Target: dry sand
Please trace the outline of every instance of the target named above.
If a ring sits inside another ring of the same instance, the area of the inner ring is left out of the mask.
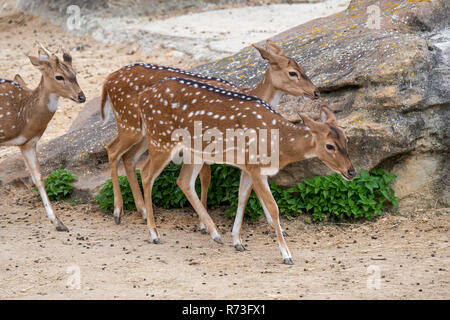
[[[264,219],[243,225],[243,239],[248,249],[242,253],[234,250],[231,239],[231,220],[225,218],[222,209],[212,210],[212,217],[223,234],[224,245],[217,244],[208,236],[196,231],[198,220],[191,210],[170,210],[156,209],[157,225],[162,237],[162,245],[156,245],[149,242],[147,227],[138,214],[126,214],[121,225],[115,225],[111,215],[105,215],[92,204],[70,205],[66,203],[55,204],[56,212],[70,229],[69,233],[57,233],[47,219],[41,202],[28,191],[2,190],[0,197],[0,299],[214,299],[449,299],[450,285],[449,260],[450,254],[448,239],[450,223],[448,209],[401,211],[401,215],[388,215],[374,222],[337,225],[333,224],[307,224],[302,217],[290,220],[283,218],[280,223],[288,233],[287,241],[295,262],[293,266],[283,265],[274,232]],[[80,277],[79,289],[71,289],[76,282],[72,282],[78,269]]]

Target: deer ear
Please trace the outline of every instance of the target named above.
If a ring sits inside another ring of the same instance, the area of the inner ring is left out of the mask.
[[[68,51],[63,48],[62,49],[63,55],[63,59],[67,64],[72,65],[72,57]]]
[[[329,108],[325,106],[322,106],[321,109],[320,113],[320,117],[322,122],[326,122],[332,124],[336,124],[336,118],[332,110]]]
[[[30,60],[31,64],[37,68],[42,70],[43,68],[47,67],[51,66],[50,65],[49,61],[40,59],[40,58],[34,56],[28,55],[27,55]]]
[[[34,56],[28,55],[28,57],[33,66],[38,67],[41,65],[41,61],[40,58]]]
[[[305,114],[299,114],[299,115],[301,118],[307,129],[311,130],[311,132],[316,133],[320,132],[323,128],[323,124],[320,123],[315,121]]]
[[[26,83],[22,77],[18,74],[16,74],[13,80],[18,83],[19,83],[20,86],[25,87],[26,87]]]
[[[266,43],[266,48],[272,51],[276,54],[281,55],[286,55],[284,51],[272,41],[271,40],[267,40]]]
[[[268,63],[272,66],[277,66],[281,68],[288,64],[289,60],[285,57],[272,53],[263,48],[256,45],[253,45],[259,52],[262,58],[268,61]]]

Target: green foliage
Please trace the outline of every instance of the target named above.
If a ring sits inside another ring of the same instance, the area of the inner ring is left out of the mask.
[[[185,207],[188,203],[188,201],[184,194],[178,186],[176,182],[182,165],[177,165],[171,162],[157,178],[154,183],[152,190],[152,199],[153,203],[159,206],[166,208],[180,208]]]
[[[114,209],[114,197],[112,180],[108,179],[103,186],[99,193],[96,197],[95,200],[99,207],[105,211],[112,210]],[[132,193],[128,180],[126,176],[119,176],[119,182],[123,200],[123,208],[127,210],[135,210],[136,207]],[[140,184],[142,192],[142,186],[139,172],[137,170],[138,176],[138,180]]]
[[[285,208],[286,212],[294,214],[306,211],[311,213],[314,221],[321,221],[325,219],[341,220],[343,218],[363,218],[370,219],[375,215],[381,215],[385,207],[386,201],[398,208],[398,203],[394,191],[388,184],[395,180],[396,176],[381,169],[370,171],[363,170],[351,181],[346,181],[336,174],[310,179],[305,179],[304,184],[300,183],[295,187],[291,188],[285,191],[291,196],[285,196],[287,206]]]
[[[364,170],[351,181],[344,180],[340,175],[336,174],[308,179],[294,187],[284,190],[273,182],[271,186],[272,193],[279,207],[280,213],[287,216],[294,216],[306,212],[311,213],[313,221],[321,221],[325,219],[340,220],[344,218],[361,218],[370,219],[375,215],[381,215],[387,202],[399,207],[394,191],[388,184],[396,179],[396,176],[381,169],[369,171]],[[237,208],[240,170],[234,167],[223,165],[211,165],[212,177],[208,198],[208,207],[229,206],[224,212],[230,217],[234,216]],[[176,183],[181,166],[170,163],[155,181],[152,192],[153,203],[166,208],[180,208],[188,205],[188,201]],[[111,180],[108,180],[96,198],[96,202],[105,211],[113,209],[113,194]],[[244,214],[254,221],[263,215],[263,211],[256,194],[252,191]],[[133,198],[126,176],[119,177],[125,209],[135,209]],[[196,185],[197,194],[200,194],[200,184],[198,179]],[[140,184],[140,176],[138,171],[138,176]]]
[[[58,169],[50,174],[44,181],[45,188],[48,196],[50,200],[62,200],[67,198],[73,191],[72,181],[76,180],[77,176],[73,175],[69,170],[62,169]],[[37,192],[36,186],[33,190]]]

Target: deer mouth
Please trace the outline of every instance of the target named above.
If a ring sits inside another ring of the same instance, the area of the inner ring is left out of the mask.
[[[307,101],[314,100],[316,99],[314,95],[312,94],[306,93],[303,95],[303,99]]]
[[[345,174],[341,173],[340,173],[343,178],[347,181],[349,181],[353,180],[354,177],[351,177]]]
[[[77,99],[71,98],[69,99],[79,104],[84,103],[86,101],[86,97],[84,96],[80,96],[76,98]]]

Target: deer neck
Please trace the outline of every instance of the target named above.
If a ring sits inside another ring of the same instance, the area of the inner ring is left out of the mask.
[[[279,159],[280,169],[291,163],[301,161],[310,158],[316,157],[315,152],[315,148],[316,138],[314,134],[312,134],[309,128],[305,126],[298,126],[294,127],[285,127],[280,129],[279,140]]]
[[[46,86],[44,77],[42,77],[40,82],[37,88],[33,90],[30,94],[26,104],[24,106],[25,110],[24,115],[27,125],[33,132],[42,131],[46,128],[48,123],[51,119],[56,111],[58,103],[59,97],[57,94],[51,92]]]
[[[270,105],[275,107],[278,106],[279,101],[283,92],[275,88],[272,83],[270,79],[271,78],[270,73],[270,69],[267,69],[262,79],[255,88],[246,91],[247,94],[257,97],[269,103]]]

